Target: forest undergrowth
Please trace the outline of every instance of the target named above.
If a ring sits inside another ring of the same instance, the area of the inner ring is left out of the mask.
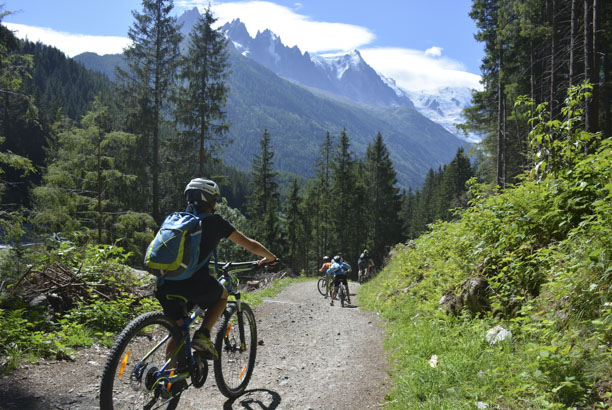
[[[612,408],[612,231],[612,139],[585,132],[578,127],[580,94],[572,94],[565,111],[567,122],[547,121],[542,107],[532,107],[532,132],[529,139],[535,165],[521,183],[500,193],[491,187],[472,183],[470,208],[460,213],[456,221],[433,223],[428,233],[409,243],[395,247],[383,272],[361,289],[360,301],[386,318],[387,344],[393,369],[394,388],[387,398],[390,408],[502,408]],[[466,285],[480,282],[486,284],[477,304],[467,296]]]

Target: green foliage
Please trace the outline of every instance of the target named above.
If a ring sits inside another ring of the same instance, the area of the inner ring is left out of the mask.
[[[191,149],[198,147],[197,175],[204,175],[206,162],[215,155],[224,146],[228,144],[226,138],[229,127],[224,109],[226,103],[228,91],[226,80],[229,73],[227,61],[227,40],[221,30],[212,28],[217,20],[213,16],[209,5],[204,14],[195,24],[190,34],[186,54],[181,57],[178,77],[180,81],[175,93],[176,107],[174,114],[175,120],[181,125],[182,133],[191,143]]]
[[[395,383],[389,398],[389,408],[474,408],[479,401],[497,408],[582,408],[609,407],[611,394],[609,382],[612,371],[612,321],[609,316],[612,306],[612,183],[612,140],[586,134],[580,130],[577,111],[567,110],[567,121],[547,122],[544,129],[536,126],[532,135],[538,136],[538,147],[555,151],[561,163],[542,166],[521,184],[496,195],[489,186],[471,183],[471,207],[459,214],[460,220],[433,224],[430,232],[405,245],[396,247],[390,262],[381,274],[361,289],[360,302],[379,311],[388,322],[389,348]],[[444,315],[438,304],[442,296],[459,289],[472,276],[485,277],[490,287],[492,311],[478,318],[464,312],[457,317]],[[498,325],[510,330],[514,336],[500,344],[491,345],[486,340],[486,331]],[[580,98],[570,94],[567,107],[575,107]],[[429,362],[434,354],[439,358],[435,368]]]
[[[252,167],[252,172],[253,176],[252,185],[253,188],[252,193],[248,200],[248,213],[251,218],[252,229],[254,235],[262,244],[276,253],[282,254],[283,245],[281,228],[279,216],[280,202],[280,194],[278,190],[278,183],[276,179],[278,172],[274,170],[273,165],[274,152],[271,143],[271,137],[268,131],[265,129],[260,140],[261,150],[261,154],[253,156]]]

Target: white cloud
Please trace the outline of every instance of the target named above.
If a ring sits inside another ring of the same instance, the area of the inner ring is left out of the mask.
[[[89,51],[98,53],[99,55],[122,53],[123,49],[128,46],[131,42],[127,37],[101,36],[94,36],[62,32],[43,27],[36,27],[19,24],[9,23],[3,23],[9,29],[13,31],[18,38],[23,39],[27,39],[33,42],[40,42],[57,48],[64,52],[67,56],[72,57],[81,53]]]
[[[254,38],[258,31],[269,29],[280,37],[283,43],[289,47],[298,46],[302,52],[324,52],[346,50],[350,50],[361,47],[374,41],[375,35],[367,28],[350,24],[316,21],[289,8],[266,1],[249,1],[245,2],[232,2],[216,3],[212,4],[212,10],[220,25],[238,18],[245,24],[250,35]],[[185,9],[197,6],[201,14],[208,5],[208,0],[179,0],[174,2],[179,9]]]
[[[438,57],[442,55],[442,48],[435,46],[430,48],[425,51],[425,55],[434,57]]]
[[[481,89],[479,76],[465,71],[462,64],[453,60],[442,57],[433,58],[425,52],[400,48],[371,48],[360,50],[362,56],[366,62],[383,75],[395,80],[398,86],[409,91],[433,90],[445,87],[465,87]]]
[[[432,47],[424,51],[401,48],[367,48],[376,38],[368,28],[348,24],[316,21],[309,17],[295,12],[301,3],[295,3],[295,10],[266,1],[247,1],[245,2],[214,2],[211,7],[219,25],[237,18],[244,22],[251,36],[268,28],[281,37],[284,44],[291,47],[297,45],[302,52],[308,51],[312,53],[341,52],[359,48],[362,56],[374,69],[387,77],[394,79],[399,86],[409,91],[430,90],[447,86],[462,86],[480,89],[479,76],[466,72],[462,64],[442,56],[442,47]],[[120,53],[131,43],[127,37],[94,36],[62,32],[47,28],[8,23],[3,23],[20,38],[26,38],[56,47],[71,57],[87,51],[94,52],[101,55]],[[184,10],[197,6],[202,13],[208,5],[208,0],[175,0],[176,11],[180,15]]]

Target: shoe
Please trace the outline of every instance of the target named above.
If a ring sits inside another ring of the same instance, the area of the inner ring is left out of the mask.
[[[348,304],[351,304],[351,300],[349,299],[347,300]]]
[[[191,342],[191,346],[197,351],[210,353],[214,360],[218,360],[218,353],[209,337],[207,337],[204,333],[200,331],[196,331]]]
[[[334,306],[334,304],[333,300],[330,302],[330,306]]]

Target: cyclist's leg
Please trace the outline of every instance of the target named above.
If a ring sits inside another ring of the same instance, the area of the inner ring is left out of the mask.
[[[351,303],[350,294],[349,286],[348,285],[348,280],[346,276],[343,278],[343,282],[345,286],[346,290],[347,297],[348,303]]]
[[[218,320],[223,313],[226,307],[228,296],[227,290],[219,284],[222,289],[221,294],[217,301],[213,305],[206,309],[206,310],[202,324],[202,328],[204,328],[211,332],[214,325]]]

